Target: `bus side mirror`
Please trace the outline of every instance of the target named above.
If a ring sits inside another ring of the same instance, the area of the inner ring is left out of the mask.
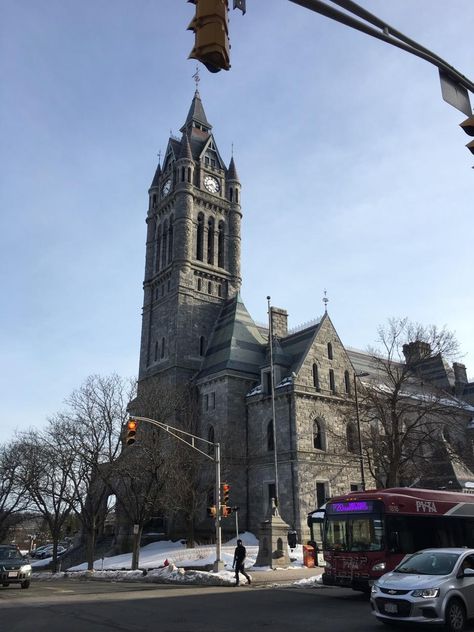
[[[389,541],[389,545],[391,553],[392,552],[400,552],[399,533],[395,531],[392,532],[390,532]]]

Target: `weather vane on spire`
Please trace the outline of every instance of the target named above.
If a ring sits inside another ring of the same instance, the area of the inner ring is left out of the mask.
[[[327,291],[325,288],[324,292],[324,296],[322,300],[324,304],[325,308],[325,313],[327,313],[327,304],[329,301],[329,299],[327,297]]]
[[[198,90],[198,85],[200,81],[199,71],[199,67],[200,66],[196,65],[196,71],[192,76],[193,80],[194,79],[196,86],[196,93]]]

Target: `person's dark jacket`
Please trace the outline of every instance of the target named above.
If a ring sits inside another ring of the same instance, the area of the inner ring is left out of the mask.
[[[239,564],[243,563],[246,557],[246,548],[242,544],[238,544],[235,550],[234,557],[234,564]]]

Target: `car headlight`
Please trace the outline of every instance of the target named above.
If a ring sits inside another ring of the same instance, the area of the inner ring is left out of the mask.
[[[32,571],[32,568],[30,564],[28,564],[20,567],[20,573],[27,573]]]
[[[372,567],[372,571],[376,571],[376,572],[380,571],[384,571],[386,567],[386,563],[382,561],[377,563]]]
[[[371,594],[374,594],[378,592],[379,590],[378,586],[377,584],[373,584],[371,588]]]
[[[429,589],[419,589],[412,591],[412,596],[415,597],[430,598],[434,598],[438,596],[439,594],[439,588],[433,588]]]

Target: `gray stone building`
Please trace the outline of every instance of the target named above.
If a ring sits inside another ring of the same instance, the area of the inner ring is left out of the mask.
[[[274,341],[270,358],[268,329],[254,323],[241,298],[241,186],[233,157],[227,167],[222,159],[197,90],[178,139],[171,135],[162,164],[157,167],[149,192],[143,313],[138,392],[156,379],[173,387],[191,381],[197,388],[199,400],[199,435],[221,444],[224,478],[231,486],[231,504],[239,506],[240,528],[256,532],[278,490],[279,514],[303,541],[308,535],[307,514],[330,496],[361,488],[361,461],[355,400],[356,375],[370,371],[370,357],[360,352],[350,352],[344,347],[328,314],[298,331],[288,331],[286,310],[271,306],[270,315]],[[458,392],[471,389],[461,364],[451,369],[433,358],[426,370]],[[205,524],[206,506],[201,519]]]

